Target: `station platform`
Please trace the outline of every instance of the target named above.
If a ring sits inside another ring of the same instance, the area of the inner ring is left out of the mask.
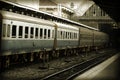
[[[106,60],[98,65],[94,67],[80,75],[75,78],[74,80],[120,80],[120,77],[119,79],[120,75],[120,67],[119,69],[120,63],[119,64],[120,60],[120,54],[119,56],[120,53],[119,53],[115,55]]]

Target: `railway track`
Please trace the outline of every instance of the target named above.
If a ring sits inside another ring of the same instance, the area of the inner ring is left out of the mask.
[[[60,71],[47,76],[41,79],[36,79],[39,80],[71,80],[76,76],[79,74],[80,74],[91,68],[96,65],[102,62],[111,56],[112,55],[108,55],[104,54],[104,55],[99,56],[95,58],[93,58],[84,62],[74,65],[68,68],[64,69]]]
[[[96,65],[97,63],[94,62],[99,61],[98,63],[100,62],[99,59],[102,60],[101,62],[108,57],[109,57],[115,54],[116,52],[117,54],[117,51],[113,49],[108,49],[104,50],[101,50],[97,52],[92,52],[87,54],[81,55],[75,57],[75,56],[65,58],[61,58],[60,60],[60,58],[49,62],[45,64],[46,65],[44,66],[49,65],[48,68],[44,69],[39,68],[44,64],[38,62],[27,64],[28,63],[24,64],[24,62],[22,65],[20,64],[14,66],[10,68],[5,70],[6,71],[1,72],[0,76],[2,76],[3,80],[69,80],[73,78],[75,78],[73,77],[78,75],[76,74],[80,75],[79,74],[84,72],[86,70],[92,67],[92,62]],[[91,65],[90,67],[87,66]],[[99,56],[100,58],[97,57]],[[96,57],[97,59],[94,58]]]

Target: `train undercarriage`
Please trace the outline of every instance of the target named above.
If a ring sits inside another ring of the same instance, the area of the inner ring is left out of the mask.
[[[1,71],[5,69],[10,67],[10,66],[24,63],[39,62],[43,63],[44,64],[51,60],[53,60],[57,58],[63,57],[74,56],[85,54],[87,55],[88,52],[92,51],[96,51],[105,47],[98,47],[100,48],[93,46],[91,47],[80,47],[72,48],[68,47],[64,49],[60,49],[52,50],[48,49],[50,50],[45,49],[41,51],[28,53],[21,54],[17,54],[4,56],[0,56],[0,69]],[[43,66],[44,68],[44,65]]]

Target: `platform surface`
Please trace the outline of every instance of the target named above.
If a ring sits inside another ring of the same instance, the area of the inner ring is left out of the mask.
[[[80,75],[73,80],[119,80],[120,79],[119,76],[120,78],[119,69],[120,69],[119,65],[120,67],[119,62],[120,62],[119,55],[120,53],[117,54],[106,60],[100,64],[94,67]]]

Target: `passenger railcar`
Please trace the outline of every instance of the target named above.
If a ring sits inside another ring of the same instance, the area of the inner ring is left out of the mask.
[[[4,11],[1,12],[3,15],[4,13],[3,18],[2,35],[2,49],[3,53],[0,55],[8,55],[21,53],[25,53],[34,52],[35,50],[44,49],[42,48],[47,48],[51,49],[53,48],[54,40],[53,36],[54,34],[54,25],[55,27],[54,23],[51,23],[51,22],[40,19],[34,18],[35,17],[30,17],[23,15],[18,14]]]
[[[79,28],[75,26],[67,25],[68,24],[55,23],[57,26],[57,48],[64,48],[65,49],[67,47],[74,47],[78,46],[78,40],[79,36],[78,38],[79,32]]]
[[[96,29],[79,23],[61,18],[48,14],[30,9],[24,9],[24,7],[22,6],[11,3],[7,4],[10,8],[4,6],[5,4],[4,0],[2,3],[3,7],[4,5],[3,9],[0,10],[0,12],[2,16],[2,27],[1,25],[2,31],[2,40],[1,49],[2,53],[0,53],[0,66],[2,65],[9,66],[10,62],[23,61],[32,61],[36,59],[48,59],[51,57],[58,57],[61,55],[60,51],[62,51],[62,55],[69,55],[71,51],[72,54],[73,53],[78,54],[78,52],[83,50],[84,51],[93,49],[97,49],[101,47],[103,47],[107,45],[109,40],[108,35],[104,33],[99,31]],[[68,53],[66,52],[69,51]]]

